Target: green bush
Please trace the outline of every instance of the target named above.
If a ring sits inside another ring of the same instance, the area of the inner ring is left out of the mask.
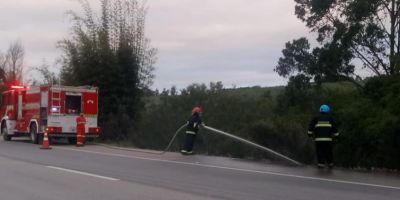
[[[307,135],[308,124],[312,117],[318,113],[318,107],[325,102],[331,106],[333,115],[338,122],[341,135],[335,146],[334,152],[336,164],[345,167],[383,168],[400,169],[400,95],[400,80],[397,76],[366,79],[363,91],[347,82],[323,84],[315,86],[309,85],[300,87],[290,84],[285,88],[250,88],[224,89],[220,87],[216,89],[207,88],[204,84],[193,84],[179,93],[175,91],[171,94],[169,90],[165,90],[162,94],[146,98],[146,109],[141,114],[141,120],[136,123],[136,130],[132,137],[132,143],[143,148],[163,149],[168,143],[177,128],[184,124],[190,115],[191,108],[195,105],[201,105],[203,110],[203,118],[207,125],[236,135],[272,149],[304,163],[313,163],[315,158],[313,142]],[[277,159],[273,155],[264,152],[247,145],[202,129],[199,133],[195,148],[198,153],[213,155],[262,159]],[[172,150],[179,150],[184,138],[183,131],[173,145]]]

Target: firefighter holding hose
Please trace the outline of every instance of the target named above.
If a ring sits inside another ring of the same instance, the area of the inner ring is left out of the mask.
[[[193,154],[193,147],[197,133],[199,129],[199,125],[204,125],[201,118],[201,109],[199,106],[195,106],[192,110],[192,114],[188,120],[186,129],[186,133],[185,142],[183,148],[181,149],[181,153],[184,155],[189,155]]]

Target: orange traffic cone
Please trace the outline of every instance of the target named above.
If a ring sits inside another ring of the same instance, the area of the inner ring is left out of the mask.
[[[44,133],[44,136],[43,141],[41,149],[51,149],[50,145],[49,144],[48,134],[46,130]]]

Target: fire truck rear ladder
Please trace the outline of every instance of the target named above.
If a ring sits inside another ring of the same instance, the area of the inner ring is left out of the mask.
[[[56,91],[52,90],[51,95],[52,99],[51,97],[51,107],[50,107],[52,114],[61,114],[61,91]],[[53,108],[58,108],[55,110],[53,110]]]

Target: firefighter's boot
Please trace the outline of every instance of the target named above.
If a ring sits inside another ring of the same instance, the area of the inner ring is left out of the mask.
[[[193,155],[193,151],[188,151],[184,149],[183,149],[179,152],[183,155]]]
[[[84,145],[84,141],[83,134],[77,134],[77,141],[76,146],[79,147],[83,147]]]

